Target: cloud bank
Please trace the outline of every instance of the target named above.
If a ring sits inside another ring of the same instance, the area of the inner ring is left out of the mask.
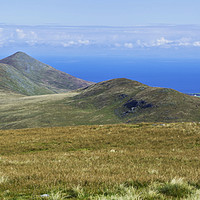
[[[124,27],[73,27],[39,26],[12,26],[0,25],[0,49],[17,46],[20,47],[33,47],[37,48],[44,47],[49,47],[69,49],[82,49],[80,48],[89,49],[101,49],[127,51],[145,50],[154,49],[185,49],[189,48],[200,49],[200,26],[146,26]]]

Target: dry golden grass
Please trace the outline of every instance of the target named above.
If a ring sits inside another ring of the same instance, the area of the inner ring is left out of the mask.
[[[0,197],[3,199],[26,199],[35,198],[39,199],[38,195],[55,191],[59,191],[55,195],[62,191],[72,197],[77,188],[83,193],[82,188],[91,197],[74,197],[74,199],[92,199],[95,195],[100,194],[107,188],[113,188],[122,184],[130,186],[140,185],[141,186],[150,185],[156,182],[161,183],[165,183],[169,182],[175,178],[183,180],[187,183],[199,185],[200,163],[199,159],[200,155],[200,124],[196,123],[152,124],[146,124],[145,123],[132,125],[106,125],[84,126],[77,126],[53,128],[48,128],[13,130],[0,131]],[[59,199],[66,199],[63,197]]]

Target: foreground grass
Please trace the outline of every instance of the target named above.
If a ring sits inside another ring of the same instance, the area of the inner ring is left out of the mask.
[[[111,125],[79,126],[52,128],[29,129],[0,131],[0,199],[72,199],[163,199],[200,199],[200,185],[199,178],[200,170],[199,166],[200,148],[200,124],[196,123],[156,124],[146,124],[127,125]]]

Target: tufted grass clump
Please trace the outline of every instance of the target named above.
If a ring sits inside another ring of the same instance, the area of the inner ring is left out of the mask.
[[[161,193],[165,195],[166,196],[180,198],[182,198],[190,196],[192,193],[192,187],[183,181],[184,180],[180,178],[178,179],[174,178],[176,179],[172,179],[171,182],[168,182],[164,184],[158,188],[159,193]]]

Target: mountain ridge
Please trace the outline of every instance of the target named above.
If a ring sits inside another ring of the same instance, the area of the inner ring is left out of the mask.
[[[124,78],[113,79],[97,83],[86,82],[59,71],[34,59],[26,54],[21,52],[16,53],[0,61],[0,129],[44,127],[50,126],[83,125],[105,124],[128,123],[151,122],[200,122],[200,98],[187,95],[168,88],[152,87],[136,81]]]
[[[80,89],[81,93],[73,98],[83,107],[87,107],[88,101],[90,105],[93,105],[97,109],[102,110],[106,110],[110,109],[110,112],[114,112],[117,117],[122,121],[127,123],[134,122],[132,123],[141,122],[155,122],[159,121],[168,122],[193,121],[200,121],[200,98],[187,95],[172,89],[167,88],[155,87],[151,87],[133,80],[125,79],[115,79],[95,84],[86,88]],[[113,86],[108,86],[111,84]],[[95,92],[100,91],[102,92]]]
[[[35,59],[23,52],[16,52],[16,53],[1,60],[0,61],[0,69],[2,72],[4,68],[4,75],[6,74],[7,77],[12,74],[6,73],[9,71],[8,68],[12,71],[17,73],[17,77],[14,77],[13,84],[10,84],[10,88],[7,88],[16,92],[20,92],[26,95],[36,95],[45,94],[58,93],[65,92],[73,90],[93,84],[92,82],[86,81],[83,80],[70,75],[64,72],[62,72],[54,68]],[[37,90],[30,91],[22,86],[28,81],[29,83],[29,87],[32,85],[33,88],[37,88]],[[22,88],[15,91],[13,89],[13,85],[16,85],[20,88],[20,78],[21,80]],[[6,82],[5,80],[1,82],[1,89]],[[7,70],[5,70],[5,65],[7,66]]]
[[[151,122],[167,123],[176,122],[200,122],[200,98],[187,95],[172,89],[155,87],[151,87],[130,79],[118,78],[94,84],[85,88],[79,89],[74,91],[61,94],[54,94],[34,96],[12,96],[0,99],[0,119],[1,117],[0,129],[16,129],[23,128],[46,127],[81,125],[108,124],[128,123]]]

